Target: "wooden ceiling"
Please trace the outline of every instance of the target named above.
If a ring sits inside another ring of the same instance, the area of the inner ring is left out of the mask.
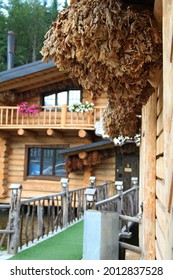
[[[69,77],[67,73],[58,71],[56,67],[51,68],[33,73],[27,74],[23,76],[11,78],[11,79],[4,81],[0,83],[0,92],[9,91],[13,91],[17,93],[20,93],[29,91],[56,83],[69,79]]]

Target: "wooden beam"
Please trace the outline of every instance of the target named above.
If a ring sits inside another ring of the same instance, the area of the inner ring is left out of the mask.
[[[156,191],[156,121],[157,115],[156,117],[157,96],[156,91],[150,98],[147,104],[143,109],[145,114],[143,121],[145,121],[143,128],[144,130],[143,135],[142,142],[144,154],[142,155],[144,158],[141,163],[144,165],[141,168],[143,173],[142,174],[143,179],[142,182],[142,186],[143,213],[142,236],[143,242],[142,240],[143,250],[143,258],[149,260],[154,260],[156,252],[155,246],[156,226],[155,228],[156,203],[155,199]]]
[[[142,250],[141,249],[140,247],[133,245],[123,242],[120,241],[119,244],[121,248],[127,249],[131,251],[133,251],[140,254]]]
[[[78,136],[81,138],[89,138],[90,139],[91,138],[89,134],[86,130],[82,129],[81,128],[78,132]]]
[[[37,80],[35,83],[27,85],[27,83],[23,88],[23,86],[16,89],[18,93],[27,91],[31,90],[45,86],[47,86],[55,83],[55,79],[56,79],[57,84],[58,83],[65,80],[69,79],[68,75],[67,78],[64,74],[63,76],[61,76],[57,78],[49,79],[45,81],[44,79],[43,81],[43,77],[38,84]]]
[[[52,129],[48,129],[47,131],[47,135],[53,137],[62,138],[63,136],[64,135],[60,132]]]
[[[66,123],[67,108],[67,105],[65,104],[63,104],[61,110],[61,127],[64,127]]]
[[[88,157],[88,153],[84,151],[82,151],[78,153],[78,157],[81,159],[86,159]]]
[[[35,138],[37,135],[37,133],[29,130],[26,130],[22,128],[20,128],[19,130],[18,128],[17,134],[20,136],[31,137]]]
[[[8,138],[10,136],[9,133],[8,133],[4,131],[0,131],[0,138]]]
[[[11,89],[22,88],[22,91],[25,90],[25,86],[27,90],[32,88],[35,87],[40,87],[40,84],[50,84],[55,82],[55,78],[56,80],[56,82],[69,78],[66,73],[59,72],[56,68],[55,70],[57,71],[53,71],[49,73],[46,73],[46,75],[32,75],[28,76],[28,78],[24,80],[20,78],[15,81],[17,82],[13,82],[13,79],[10,83],[8,82],[7,84],[7,82],[0,86],[0,89],[1,91],[5,91]]]
[[[163,14],[162,0],[155,0],[154,5],[154,16],[158,26],[161,30],[162,27],[162,12]]]

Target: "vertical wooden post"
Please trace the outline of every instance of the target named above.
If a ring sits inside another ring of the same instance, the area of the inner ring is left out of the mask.
[[[68,178],[62,178],[61,181],[62,190],[66,193],[63,196],[63,203],[62,208],[63,206],[63,227],[67,227],[68,223],[68,211],[69,197],[68,182]]]
[[[173,78],[172,80],[173,72],[173,2],[170,0],[165,1],[161,1],[163,2],[163,115],[164,137],[164,165],[165,183],[165,187],[164,191],[166,194],[167,204],[165,216],[168,220],[167,234],[166,241],[166,249],[165,247],[166,255],[166,259],[173,259],[173,198],[173,180],[172,176],[173,164],[173,100],[172,96],[173,90]]]
[[[40,200],[38,206],[37,204],[37,208],[38,224],[38,229],[37,236],[38,238],[44,235],[44,225],[43,218],[44,208],[42,204],[41,206]]]
[[[143,184],[142,188],[143,196],[143,225],[142,232],[143,258],[149,260],[154,260],[156,252],[155,251],[155,247],[156,225],[155,221],[156,209],[156,203],[155,199],[156,191],[156,125],[157,117],[156,113],[157,99],[156,91],[150,98],[146,106],[145,111],[145,130],[143,133],[143,140],[142,138],[145,153],[143,162],[144,166],[143,175]]]
[[[9,141],[6,139],[2,139],[1,137],[0,142],[0,198],[5,198],[7,195],[8,190],[7,187],[7,177],[8,171],[7,173],[8,165],[8,151]],[[5,135],[1,135],[0,133],[0,137],[7,136]]]
[[[65,104],[63,104],[61,110],[61,127],[64,127],[66,123],[67,108],[67,105]]]
[[[21,200],[21,196],[22,186],[19,184],[11,184],[10,188],[12,191],[11,199],[10,203],[9,222],[9,228],[10,230],[14,230],[14,233],[10,233],[9,235],[7,248],[8,254],[16,254],[18,250],[19,241],[20,239],[20,212]]]

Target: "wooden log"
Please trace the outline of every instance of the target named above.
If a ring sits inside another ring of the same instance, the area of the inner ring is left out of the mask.
[[[83,129],[81,129],[78,131],[78,135],[80,138],[84,138],[89,137],[89,135],[87,131]]]
[[[84,185],[87,185],[87,187],[90,183],[90,177],[92,176],[93,168],[88,166],[86,166],[84,170],[84,176],[83,181]]]
[[[140,247],[125,243],[126,242],[119,242],[121,248],[127,249],[133,251],[137,253],[141,253],[141,248]]]
[[[122,220],[126,220],[131,221],[135,223],[141,223],[141,217],[137,218],[139,217],[134,217],[125,215],[121,215],[120,213],[119,218]]]
[[[84,151],[82,151],[78,153],[78,157],[81,159],[86,159],[88,157],[88,153]]]
[[[143,166],[141,167],[143,171],[143,178],[142,182],[143,196],[142,195],[143,202],[143,227],[142,231],[143,247],[143,254],[144,254],[143,258],[149,260],[154,260],[156,252],[155,249],[155,237],[156,233],[155,224],[155,214],[156,216],[155,210],[156,180],[155,182],[156,174],[156,114],[157,96],[155,92],[150,98],[146,106],[144,107],[145,111],[145,117],[143,121],[145,120],[145,137],[141,138],[144,146],[145,155],[144,153],[144,161],[142,162]]]
[[[161,30],[162,26],[162,15],[163,11],[161,10],[163,10],[162,5],[162,0],[155,0],[154,3],[154,16],[158,26]]]
[[[54,129],[48,129],[47,131],[47,135],[52,137],[56,137],[61,138],[63,137],[63,134],[61,132],[53,130]]]
[[[0,138],[9,138],[10,134],[6,132],[2,131],[0,133]]]
[[[30,131],[31,130],[26,130],[22,128],[21,128],[19,129],[18,129],[17,133],[19,136],[32,137],[33,137],[33,138],[37,136],[36,132]]]

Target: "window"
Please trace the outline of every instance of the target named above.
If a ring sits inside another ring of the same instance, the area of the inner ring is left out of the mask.
[[[26,154],[27,162],[27,169],[26,167],[27,172],[26,176],[31,178],[36,178],[45,179],[45,177],[50,177],[51,181],[53,178],[57,180],[57,177],[66,177],[65,162],[66,158],[61,156],[59,153],[60,148],[61,149],[65,147],[59,146],[57,147],[27,147],[26,151],[27,155]]]
[[[66,104],[70,106],[71,106],[75,103],[79,103],[81,100],[81,90],[77,89],[76,90],[72,89],[74,90],[68,90],[60,92],[54,93],[52,93],[48,95],[44,95],[43,100],[43,106],[62,106],[62,104]]]

